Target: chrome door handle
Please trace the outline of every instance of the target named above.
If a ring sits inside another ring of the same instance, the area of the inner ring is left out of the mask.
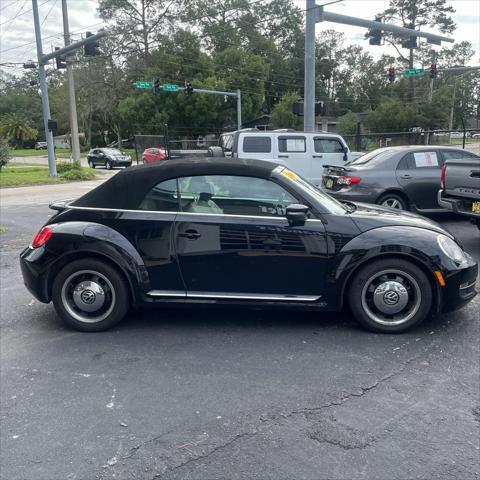
[[[195,230],[185,230],[187,231],[178,234],[179,237],[184,237],[188,239],[193,239],[191,240],[197,239],[202,236],[201,235],[201,234]]]
[[[278,155],[279,158],[288,158],[288,155]]]

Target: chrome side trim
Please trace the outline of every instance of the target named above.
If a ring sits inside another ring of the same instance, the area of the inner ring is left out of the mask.
[[[99,211],[131,213],[144,214],[157,214],[175,216],[182,216],[189,215],[187,216],[215,217],[238,218],[261,219],[274,220],[286,222],[286,217],[265,216],[245,215],[224,214],[210,213],[180,212],[160,211],[142,210],[122,209],[91,207],[67,206],[66,209],[78,210]],[[319,219],[307,219],[307,222],[323,222]]]
[[[173,297],[178,298],[178,297],[182,298],[186,298],[186,292],[184,291],[177,291],[157,290],[152,290],[148,292],[147,291],[147,295],[155,297]]]
[[[240,293],[205,292],[193,292],[187,293],[179,291],[167,291],[153,290],[147,293],[148,295],[158,297],[179,297],[197,299],[221,299],[244,300],[280,301],[299,302],[313,302],[319,300],[320,296],[289,295],[275,294],[262,294]]]

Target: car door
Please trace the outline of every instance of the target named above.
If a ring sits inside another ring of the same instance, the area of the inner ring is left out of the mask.
[[[94,165],[97,166],[99,163],[99,149],[93,149],[91,152],[91,159]]]
[[[400,160],[397,166],[396,173],[396,177],[398,182],[408,196],[410,203],[418,209],[425,210],[434,209],[438,209],[437,194],[440,184],[441,168],[444,160],[437,149],[425,149],[407,153]]]
[[[324,226],[320,220],[308,220],[303,227],[290,227],[285,217],[285,211],[287,204],[303,202],[274,181],[254,177],[216,176],[183,178],[179,180],[181,210],[176,219],[174,233],[176,251],[188,296],[195,298],[245,298],[262,300],[275,299],[296,301],[304,297],[313,301],[322,295],[326,276],[326,243]]]
[[[342,166],[345,162],[345,146],[338,139],[319,136],[315,136],[313,140],[313,147],[311,176],[315,185],[320,185],[324,169],[322,165]]]
[[[312,161],[311,157],[312,153],[309,143],[304,135],[280,135],[277,139],[277,152],[276,156],[281,164],[285,165],[309,180],[311,179],[311,165]]]

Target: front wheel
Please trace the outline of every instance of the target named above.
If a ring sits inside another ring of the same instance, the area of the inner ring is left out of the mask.
[[[113,166],[111,161],[106,161],[105,165],[106,169],[111,170],[113,169]]]
[[[422,270],[410,262],[402,259],[377,260],[362,269],[353,277],[348,293],[348,300],[351,311],[359,322],[366,328],[375,332],[396,333],[405,331],[421,323],[427,316],[431,309],[433,296],[431,283]]]
[[[129,292],[125,280],[119,272],[108,264],[100,260],[94,259],[81,259],[72,262],[64,267],[56,276],[52,288],[52,300],[58,314],[67,325],[77,330],[89,332],[106,330],[120,322],[128,311],[129,305]]]
[[[94,169],[95,167],[95,165],[92,160],[88,160],[88,164],[90,168]]]

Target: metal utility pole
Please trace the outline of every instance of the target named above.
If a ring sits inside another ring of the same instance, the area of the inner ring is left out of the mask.
[[[242,116],[241,97],[241,93],[240,89],[237,89],[236,94],[237,94],[236,99],[237,97],[237,125],[239,131],[242,127]]]
[[[75,93],[73,67],[69,57],[67,57],[66,65],[67,67],[67,76],[69,100],[70,126],[72,156],[74,161],[80,163],[80,149],[78,129],[77,115]],[[64,34],[65,46],[69,46],[70,42],[69,25],[68,19],[67,0],[62,0],[62,10]]]
[[[391,32],[406,38],[419,37],[423,37],[428,39],[430,43],[441,44],[442,41],[447,42],[454,42],[454,39],[439,35],[424,32],[378,21],[372,21],[350,16],[333,13],[324,11],[323,6],[319,6],[315,4],[315,0],[306,0],[306,19],[305,42],[305,68],[304,91],[304,127],[305,131],[313,131],[315,126],[314,124],[315,80],[315,23],[324,21],[362,27],[370,29],[374,31],[384,31]]]
[[[316,5],[314,0],[306,0],[306,20],[305,43],[305,67],[304,90],[304,132],[313,132],[315,129],[315,115],[314,111],[315,97],[315,28],[317,15],[316,11],[318,7]]]
[[[42,107],[45,133],[48,155],[48,161],[50,176],[55,177],[57,176],[55,152],[54,150],[53,133],[49,129],[48,121],[50,120],[50,112],[47,83],[46,80],[45,67],[43,61],[43,50],[41,36],[38,6],[37,0],[32,0],[32,7],[36,40],[38,64],[40,89],[41,89]]]

